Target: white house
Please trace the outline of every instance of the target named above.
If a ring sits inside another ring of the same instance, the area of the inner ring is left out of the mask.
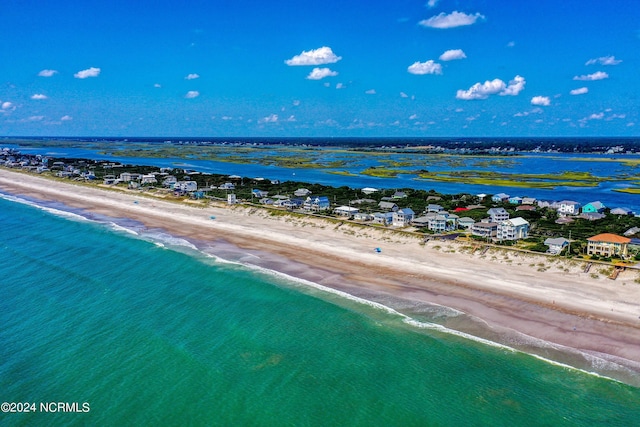
[[[373,214],[374,218],[373,219],[373,223],[377,224],[386,225],[384,226],[391,224],[393,221],[393,212],[378,212]]]
[[[366,188],[361,189],[362,192],[367,195],[372,194],[379,191],[378,189],[370,187],[366,187]]]
[[[575,215],[579,213],[581,206],[581,204],[577,202],[569,200],[563,200],[557,203],[557,208],[558,212],[563,214],[570,215]]]
[[[237,203],[237,199],[235,194],[233,193],[229,193],[231,194],[227,194],[227,203],[230,204],[235,204]]]
[[[526,238],[528,236],[529,226],[529,222],[520,217],[516,217],[499,223],[496,237],[501,240],[517,240]]]
[[[218,188],[224,190],[234,190],[236,185],[230,182],[225,182],[225,183],[219,186]]]
[[[411,222],[415,214],[413,210],[409,208],[402,209],[398,209],[397,211],[393,212],[392,223],[393,226],[401,227],[408,226]]]
[[[301,188],[293,192],[296,197],[305,197],[312,193],[311,192],[311,191],[305,188]]]
[[[473,226],[475,222],[472,218],[468,217],[462,217],[458,219],[458,226],[461,228],[465,229],[469,229]]]
[[[174,190],[179,190],[187,192],[196,191],[197,191],[197,182],[193,181],[178,181],[174,186]]]
[[[334,209],[334,213],[341,216],[351,217],[355,215],[355,214],[359,212],[359,209],[354,207],[346,206],[343,205],[338,207]]]
[[[558,254],[569,244],[569,240],[562,237],[557,238],[547,238],[543,243],[549,247],[547,252],[551,254]]]
[[[146,174],[140,176],[140,180],[141,184],[156,184],[157,182],[157,180],[154,174]]]
[[[501,208],[492,208],[487,211],[487,213],[489,216],[492,222],[500,223],[501,222],[509,219],[509,214],[505,209],[500,207]]]
[[[314,197],[307,197],[303,205],[305,210],[317,212],[318,211],[326,210],[330,208],[330,202],[327,196],[318,196]]]
[[[492,196],[492,201],[497,203],[502,202],[504,202],[508,200],[510,196],[508,194],[504,193],[499,193]]]
[[[472,232],[472,235],[477,236],[484,238],[491,238],[497,236],[498,223],[492,222],[478,222],[473,224],[471,228]]]

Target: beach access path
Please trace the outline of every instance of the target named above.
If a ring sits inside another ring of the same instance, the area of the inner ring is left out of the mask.
[[[475,251],[457,242],[424,241],[415,236],[375,227],[367,227],[304,216],[272,215],[268,210],[240,205],[179,203],[143,196],[138,193],[105,190],[95,186],[80,185],[0,168],[0,191],[37,199],[61,202],[69,206],[117,218],[132,218],[151,228],[161,228],[174,235],[201,241],[226,241],[240,248],[274,254],[287,262],[274,262],[265,267],[326,286],[356,294],[389,295],[402,300],[426,302],[453,308],[481,320],[491,330],[502,332],[509,331],[614,360],[640,373],[640,287],[638,270],[627,269],[615,280],[609,280],[604,270],[598,275],[596,266],[586,273],[582,262],[499,249]]]

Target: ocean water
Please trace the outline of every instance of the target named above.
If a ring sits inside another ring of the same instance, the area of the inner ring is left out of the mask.
[[[94,220],[48,207],[42,208],[7,197],[0,199],[0,396],[1,402],[69,402],[88,403],[88,413],[0,413],[0,425],[134,425],[385,426],[534,425],[631,426],[640,424],[640,388],[543,360],[522,353],[436,330],[414,327],[396,313],[236,263],[230,263],[196,250],[192,244],[123,221],[116,225],[105,219]]]

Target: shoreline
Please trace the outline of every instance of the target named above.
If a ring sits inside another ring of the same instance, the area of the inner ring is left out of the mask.
[[[73,207],[115,218],[129,218],[143,223],[146,227],[165,230],[176,236],[199,242],[227,242],[244,251],[261,255],[255,265],[377,302],[389,298],[399,301],[434,304],[460,311],[477,323],[479,338],[495,335],[516,343],[515,349],[538,348],[534,355],[545,357],[545,351],[550,351],[552,360],[575,366],[562,358],[561,352],[572,349],[616,363],[630,370],[636,386],[640,386],[640,284],[634,281],[640,276],[637,271],[625,271],[615,280],[608,280],[604,274],[582,272],[580,262],[519,253],[495,248],[483,255],[467,250],[461,243],[432,241],[424,245],[418,239],[379,229],[342,225],[310,217],[272,216],[264,209],[242,206],[213,205],[209,207],[196,207],[186,203],[174,203],[125,192],[118,192],[67,183],[0,169],[0,189],[11,194],[58,202]],[[557,350],[536,347],[536,340],[557,345]],[[452,329],[461,320],[454,316],[443,325]],[[517,343],[529,336],[533,342]],[[381,247],[382,253],[375,253],[375,247]],[[575,367],[589,371],[587,365]]]

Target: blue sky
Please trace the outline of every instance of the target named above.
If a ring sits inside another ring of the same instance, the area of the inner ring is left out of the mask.
[[[636,0],[604,1],[462,1],[446,0],[342,1],[328,0],[312,2],[286,0],[274,2],[252,0],[148,1],[3,0],[0,11],[0,135],[15,136],[332,136],[640,136],[640,3]]]

